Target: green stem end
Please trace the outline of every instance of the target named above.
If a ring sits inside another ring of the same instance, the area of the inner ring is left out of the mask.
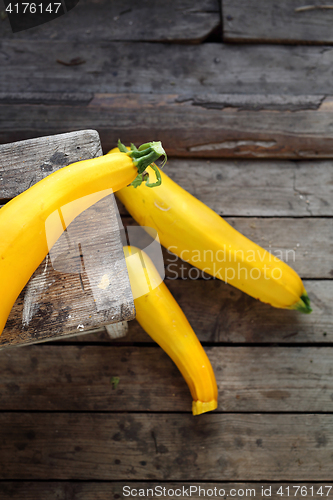
[[[299,301],[290,308],[291,309],[296,310],[305,314],[308,314],[312,312],[312,309],[310,305],[310,300],[306,292],[301,296],[301,297]]]
[[[147,187],[155,187],[160,185],[162,181],[161,176],[159,171],[154,163],[159,157],[164,156],[164,160],[161,166],[163,168],[167,160],[167,156],[160,141],[147,143],[143,144],[138,148],[132,143],[130,152],[118,139],[118,148],[120,151],[125,153],[132,158],[134,165],[137,167],[138,175],[131,185],[136,188],[142,184],[147,177],[145,171],[149,166],[154,170],[156,177],[156,182],[152,183],[149,182],[149,175],[146,184]]]

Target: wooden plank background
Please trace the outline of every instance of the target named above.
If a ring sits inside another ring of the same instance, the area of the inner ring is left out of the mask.
[[[181,378],[176,367],[164,352],[152,343],[139,346],[51,345],[25,348],[23,354],[17,349],[4,352],[1,357],[4,385],[1,402],[2,410],[17,411],[95,411],[113,413],[128,411],[135,412],[190,412],[191,397],[185,382]],[[216,374],[220,397],[218,413],[267,411],[272,412],[333,412],[333,387],[331,359],[331,349],[324,347],[252,347],[216,346],[205,348]],[[115,389],[111,380],[120,375],[119,383]],[[40,377],[44,382],[44,390],[40,391]],[[150,390],[145,389],[150,385]]]
[[[190,484],[223,488],[256,487],[272,484],[272,498],[276,499],[279,485],[331,485],[333,392],[331,360],[333,340],[332,316],[333,284],[332,237],[333,151],[331,9],[294,10],[306,5],[299,0],[258,2],[236,1],[175,2],[168,8],[160,2],[113,2],[112,10],[105,2],[81,2],[71,13],[41,27],[12,35],[7,18],[0,23],[0,142],[5,142],[84,128],[98,129],[105,153],[119,139],[138,144],[153,139],[162,140],[170,158],[165,170],[173,179],[216,211],[238,230],[274,253],[291,251],[291,264],[303,279],[314,309],[310,316],[272,308],[219,281],[203,275],[165,250],[166,284],[183,309],[212,361],[219,387],[219,407],[215,412],[192,418],[190,392],[175,366],[134,320],[130,322],[127,338],[111,342],[104,329],[77,338],[0,352],[0,499],[100,500],[124,498],[122,487],[127,484],[134,488],[161,485],[169,488]],[[120,203],[119,207],[125,227],[136,224]],[[0,201],[16,195],[14,187],[0,188]]]
[[[329,438],[333,422],[333,415],[275,415],[274,420],[268,414],[204,414],[198,420],[187,414],[150,414],[149,418],[144,414],[67,413],[4,413],[0,414],[0,433],[2,445],[2,464],[0,478],[23,479],[27,480],[37,477],[48,480],[72,478],[78,480],[118,480],[131,479],[197,481],[198,476],[202,480],[214,481],[229,480],[260,480],[264,475],[267,480],[293,480],[304,481],[315,475],[320,481],[328,479],[331,469],[332,442]]]
[[[143,142],[152,131],[163,141],[171,156],[211,157],[328,158],[333,154],[333,143],[331,70],[333,62],[332,48],[248,45],[239,50],[238,46],[216,43],[204,43],[199,45],[116,42],[79,43],[71,41],[45,41],[9,39],[5,37],[1,40],[0,63],[0,110],[2,118],[0,141],[5,142],[83,128],[93,128],[99,131],[104,149],[112,148],[120,136],[124,142]],[[78,58],[84,60],[84,64],[69,66],[59,64],[59,60],[70,62]],[[26,79],[34,82],[27,89]]]
[[[304,2],[304,0],[261,0],[254,2],[250,0],[221,0],[223,16],[224,40],[230,42],[293,43],[333,44],[333,34],[332,30],[333,16],[332,4],[330,0],[325,0]]]
[[[165,4],[149,0],[142,2],[134,2],[130,0],[114,0],[110,3],[105,0],[80,0],[77,6],[65,16],[45,25],[30,29],[28,37],[35,40],[50,40],[57,41],[68,40],[94,42],[98,40],[170,42],[187,43],[199,43],[221,28],[220,6],[216,0],[173,0]],[[11,39],[25,39],[27,35],[24,31],[13,36],[8,21],[3,25],[3,37]]]

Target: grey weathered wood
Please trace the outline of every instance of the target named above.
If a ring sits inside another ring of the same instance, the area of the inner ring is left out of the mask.
[[[159,494],[161,488],[165,488],[166,495],[169,490],[171,497],[172,489],[180,500],[185,500],[189,495],[192,484],[191,496],[192,500],[201,500],[204,491],[209,495],[211,490],[218,495],[223,495],[223,490],[230,496],[239,494],[250,497],[261,497],[262,491],[268,492],[271,485],[271,500],[280,500],[281,496],[277,492],[282,485],[283,493],[287,495],[287,486],[295,499],[302,500],[306,491],[310,495],[312,491],[326,494],[331,486],[328,481],[324,483],[296,482],[301,488],[297,488],[295,483],[270,484],[258,482],[254,483],[216,481],[212,483],[204,481],[200,482],[192,481],[191,485],[167,481],[159,482],[133,482],[127,481],[123,482],[117,481],[107,482],[81,481],[59,482],[45,481],[41,482],[24,481],[20,482],[10,481],[5,481],[0,483],[0,499],[5,500],[9,498],[13,500],[22,500],[23,496],[27,500],[69,500],[106,500],[122,498],[127,491],[129,486],[134,495],[139,494],[139,490],[147,494],[152,494],[150,489]]]
[[[212,344],[217,343],[269,343],[290,344],[333,343],[332,321],[333,285],[331,280],[304,280],[305,287],[309,294],[313,311],[310,315],[304,315],[295,311],[277,309],[262,303],[242,293],[229,285],[217,280],[191,280],[166,280],[166,284],[184,312],[201,342]],[[151,343],[151,339],[142,329],[136,320],[128,323],[129,329],[126,339],[126,343],[130,342]],[[96,333],[75,338],[75,342],[106,342],[111,341],[105,333],[101,331]]]
[[[26,39],[59,41],[66,40],[93,43],[97,40],[173,42],[199,43],[205,39],[215,30],[221,26],[219,0],[189,0],[174,0],[168,3],[152,0],[141,2],[130,0],[119,0],[110,2],[103,0],[96,2],[92,0],[80,0],[77,6],[66,15],[41,26],[12,35],[8,18],[1,23],[1,38],[25,40]]]
[[[172,282],[171,289],[194,328],[200,339],[208,341],[212,339],[222,342],[228,341],[237,342],[328,342],[333,333],[330,317],[332,305],[333,291],[332,281],[303,281],[310,297],[313,311],[310,315],[305,315],[292,311],[278,309],[262,303],[217,280],[212,280],[208,282],[196,281],[191,283],[191,292],[187,291],[189,287],[186,282]]]
[[[62,134],[12,143],[0,145],[0,199],[11,199],[24,191],[53,172],[72,163],[82,160],[97,157],[103,154],[98,133],[94,130],[84,130],[82,131]]]
[[[196,417],[178,414],[150,414],[148,419],[146,414],[52,413],[4,413],[0,413],[0,437],[2,445],[0,479],[93,480],[162,480],[197,481],[198,477],[207,481],[239,480],[296,481],[326,481],[330,479],[331,468],[333,415],[286,415],[238,414],[207,414]]]
[[[114,42],[78,43],[67,41],[39,41],[3,40],[1,44],[0,62],[1,114],[0,140],[4,142],[89,126],[95,127],[100,133],[105,148],[112,147],[119,136],[125,141],[143,142],[150,139],[152,129],[163,142],[169,153],[176,156],[315,158],[333,157],[333,128],[332,121],[331,74],[333,51],[330,47],[244,46],[239,50],[238,46],[219,44],[203,44],[199,46]],[[87,63],[72,67],[58,64],[57,60],[70,60],[79,57]],[[135,78],[133,71],[133,54],[135,54]],[[60,104],[52,107],[52,101]]]
[[[36,346],[39,356],[28,355],[29,349],[2,351],[0,357],[7,356],[5,386],[0,384],[0,406],[14,401],[16,408],[57,410],[70,404],[74,414],[12,412],[0,415],[0,474],[7,479],[21,479],[14,484],[0,483],[0,498],[61,498],[89,500],[123,496],[120,484],[106,481],[132,480],[136,487],[149,481],[203,481],[244,480],[289,481],[331,480],[332,415],[231,415],[209,414],[194,418],[189,413],[190,397],[185,383],[166,355],[156,347],[106,347],[84,347],[77,360],[75,346],[58,346],[58,361],[50,345]],[[166,47],[160,44],[128,44],[107,42],[109,23],[100,25],[97,33],[84,33],[84,22],[94,24],[96,17],[72,24],[61,43],[47,36],[62,37],[60,24],[68,22],[75,9],[55,27],[54,22],[42,27],[45,44],[36,38],[34,47],[29,41],[32,31],[13,37],[1,47],[0,141],[7,141],[86,127],[99,129],[105,150],[114,146],[117,139],[139,143],[151,140],[152,131],[173,156],[304,158],[333,157],[333,141],[331,86],[332,53],[328,47],[236,47],[210,44],[200,47]],[[331,164],[301,164],[293,185],[293,164],[276,163],[276,170],[268,163],[254,167],[255,181],[237,163],[228,165],[228,172],[240,176],[240,183],[228,176],[219,180],[219,163],[206,175],[206,164],[199,168],[190,163],[177,180],[224,215],[243,216],[229,221],[263,245],[297,245],[295,266],[307,277],[329,277],[331,220],[323,218],[331,215]],[[200,337],[204,342],[287,343],[332,342],[332,280],[305,281],[315,308],[311,316],[270,308],[217,281],[166,281]],[[215,347],[209,351],[222,371],[215,370],[225,387],[220,399],[221,411],[269,411],[320,411],[320,405],[331,406],[330,346],[323,348]],[[151,342],[133,320],[125,342]],[[101,329],[95,333],[69,342],[111,341]],[[55,60],[69,61],[77,56],[87,61],[79,66],[63,66]],[[247,215],[269,215],[273,219],[246,220]],[[112,390],[111,376],[121,376],[118,388]],[[138,403],[142,415],[127,414]],[[45,480],[34,484],[21,482],[25,478]],[[123,404],[124,413],[114,414],[116,404]],[[126,365],[125,376],[113,371]],[[288,178],[284,184],[279,177],[279,169]],[[127,361],[121,361],[120,352],[127,352]],[[239,189],[243,203],[233,195]],[[151,409],[155,400],[160,402],[160,408]],[[71,482],[48,483],[57,478]],[[176,177],[176,163],[169,163]],[[277,223],[279,216],[292,217]],[[165,416],[150,413],[169,411]],[[104,416],[95,411],[112,411]],[[311,214],[322,217],[311,221]],[[174,415],[173,410],[188,413]],[[104,44],[96,42],[98,35]]]
[[[257,218],[253,217],[233,217],[223,216],[224,220],[237,230],[272,254],[272,261],[276,257],[286,262],[304,279],[308,278],[315,279],[331,279],[333,275],[332,255],[333,249],[332,233],[333,233],[332,219],[328,217],[323,218],[311,217],[300,218],[270,217]],[[163,249],[163,253],[165,269],[165,276],[169,279],[209,279],[209,275],[195,269],[190,264],[174,255],[172,245],[167,249]],[[153,241],[144,230],[137,236],[136,245],[144,249]],[[212,185],[211,197],[207,191],[202,191],[206,204],[213,206],[215,191]],[[230,204],[225,200],[225,207],[232,212],[233,204],[242,199],[241,192],[235,189],[237,200],[231,200]],[[131,217],[123,215],[122,220],[125,227],[139,226]],[[189,186],[189,190],[192,191],[191,176],[187,179]],[[125,214],[125,208],[120,204],[121,211]],[[216,202],[220,203],[220,198],[216,197]],[[196,193],[201,197],[201,192]],[[236,206],[236,210],[240,207]]]
[[[242,234],[272,253],[272,260],[275,256],[286,262],[303,278],[332,279],[333,273],[332,255],[333,251],[333,222],[331,218],[283,218],[223,217],[226,221]],[[208,275],[200,271],[200,273],[189,264],[174,255],[171,249],[163,249],[165,269],[165,274],[168,279],[208,279]],[[138,247],[143,248],[147,247],[148,236],[144,233],[138,241]],[[132,218],[123,216],[123,221],[125,226],[137,225]],[[232,203],[228,204],[226,199],[227,210],[232,210]],[[210,200],[215,201],[212,194]],[[210,205],[208,195],[206,201]],[[238,198],[243,201],[242,195]],[[209,193],[205,192],[205,196]]]
[[[331,161],[304,161],[300,162],[282,161],[240,161],[234,160],[224,161],[195,159],[187,160],[169,159],[165,171],[175,182],[223,216],[233,215],[238,216],[329,216],[333,215],[332,207],[333,193],[333,173]]]
[[[115,207],[112,194],[110,200],[102,200],[86,211],[75,220],[67,233],[73,244],[76,237],[80,239],[82,257],[77,253],[72,255],[71,260],[59,261],[60,255],[49,254],[36,271],[15,303],[8,319],[5,329],[0,338],[0,346],[28,344],[56,338],[67,334],[91,329],[98,326],[134,318],[134,306],[128,277],[123,255],[120,235]],[[102,154],[98,133],[89,130],[0,146],[1,198],[10,198],[18,194],[43,178],[53,171],[81,159],[93,158]],[[99,291],[93,284],[104,271],[110,276],[112,288],[107,292]],[[64,245],[57,252],[68,252],[67,240],[63,234],[62,238]],[[93,242],[87,247],[93,233]],[[84,264],[79,263],[83,257]],[[108,235],[106,241],[104,234]],[[98,296],[103,293],[103,297]]]
[[[147,43],[114,42],[78,43],[65,40],[59,41],[17,40],[13,36],[12,40],[2,40],[0,58],[1,67],[0,84],[3,102],[7,91],[13,97],[14,93],[31,93],[108,93],[129,93],[175,95],[182,99],[193,99],[206,97],[211,106],[212,97],[217,99],[217,106],[219,110],[224,97],[227,105],[231,94],[254,94],[261,102],[261,107],[283,105],[285,110],[289,95],[298,97],[300,101],[305,100],[301,107],[312,108],[318,105],[318,96],[332,95],[331,74],[333,59],[333,49],[328,47],[244,45],[241,51],[237,45],[212,43],[197,46]],[[66,66],[59,64],[57,60],[69,61],[79,57],[87,62],[77,66]],[[247,104],[243,97],[238,103],[237,107],[253,107],[253,101]],[[272,96],[286,96],[286,102],[275,101]],[[300,105],[291,99],[288,106],[293,110]]]
[[[223,35],[224,41],[233,42],[247,42],[300,43],[333,44],[332,26],[333,20],[332,2],[328,0],[313,1],[295,0],[261,0],[254,2],[250,0],[221,0],[223,17]]]
[[[35,346],[34,348],[3,351],[0,355],[1,373],[0,378],[2,410],[29,411],[75,411],[142,412],[191,411],[191,396],[187,386],[180,373],[167,355],[158,347],[131,347]],[[217,412],[233,411],[238,412],[333,412],[332,347],[309,348],[303,347],[205,347],[214,370],[219,390],[219,404]],[[113,377],[119,377],[119,383],[115,389],[112,383]]]
[[[302,161],[297,163],[289,161],[208,160],[196,159],[187,160],[169,159],[164,171],[176,182],[221,215],[226,216],[285,216],[292,217],[329,216],[333,215],[333,173],[331,161]],[[46,170],[53,168],[52,164],[46,164],[35,168],[25,167],[26,163],[13,166],[7,164],[8,155],[4,146],[4,159],[0,173],[0,199],[11,198],[18,194],[21,185],[26,189],[34,179],[39,180],[51,171]],[[328,224],[327,230],[331,221],[321,221],[317,227],[315,221],[310,222],[312,230],[321,231],[320,224]],[[300,228],[297,238],[307,238],[306,230]],[[251,229],[255,229],[255,222],[251,221]],[[279,223],[272,221],[272,229]],[[120,204],[120,210],[125,213],[123,208]],[[261,234],[260,238],[266,235]]]
[[[112,324],[105,325],[105,330],[108,335],[111,339],[117,339],[125,337],[127,333],[128,329],[128,323],[124,320],[123,322]]]
[[[276,94],[245,94],[241,93],[231,94],[215,94],[214,93],[199,95],[186,95],[178,97],[178,102],[183,102],[190,101],[195,106],[200,106],[209,109],[214,109],[219,110],[227,108],[236,108],[239,110],[256,110],[254,111],[267,110],[286,111],[315,110],[319,108],[324,99],[322,95],[292,95],[284,94],[280,95]]]
[[[183,101],[184,96],[177,94],[160,95],[154,94],[96,94],[88,105],[63,105],[54,106],[31,104],[0,104],[1,125],[0,138],[2,142],[56,133],[60,131],[92,126],[98,130],[105,150],[112,149],[120,136],[123,142],[140,144],[155,139],[161,140],[169,155],[181,157],[211,157],[311,159],[333,157],[333,110],[332,101],[328,97],[318,109],[300,110],[295,112],[262,109],[258,111],[234,108],[215,109],[194,105],[191,99]],[[68,86],[73,77],[69,74]],[[301,82],[306,76],[299,76]],[[41,108],[44,114],[41,119]],[[166,75],[166,80],[172,78]]]
[[[333,286],[332,281],[303,281],[309,294],[313,311],[310,315],[303,315],[294,311],[278,309],[262,303],[242,293],[229,285],[217,280],[206,281],[202,280],[171,281],[167,280],[167,285],[183,310],[200,340],[206,342],[275,343],[303,343],[332,342],[333,338],[332,320]],[[129,322],[129,330],[128,341],[134,341],[140,338],[147,341],[149,337],[143,333],[137,322]]]

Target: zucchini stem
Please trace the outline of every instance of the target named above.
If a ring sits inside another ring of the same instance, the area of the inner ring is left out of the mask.
[[[151,166],[151,167],[155,172],[157,178],[157,182],[153,183],[149,183],[149,179],[145,184],[149,187],[153,187],[157,186],[161,184],[161,178],[157,169],[154,163],[160,156],[164,156],[164,160],[161,166],[162,169],[167,160],[167,156],[164,150],[160,141],[155,142],[151,142],[143,144],[137,149],[132,143],[130,152],[118,139],[118,148],[121,152],[125,153],[132,158],[134,164],[137,168],[138,172],[138,175],[132,184],[135,188],[136,187],[140,186],[143,181],[145,176],[143,174],[147,167]]]

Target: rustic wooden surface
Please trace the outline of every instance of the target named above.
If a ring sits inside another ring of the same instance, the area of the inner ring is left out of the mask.
[[[332,313],[333,287],[331,279],[325,280],[303,280],[312,302],[313,314],[306,316],[300,316],[291,311],[273,309],[269,306],[261,303],[217,280],[194,279],[188,280],[184,271],[184,280],[166,280],[167,285],[179,303],[194,328],[197,335],[201,341],[208,345],[217,343],[248,344],[279,344],[284,345],[315,344],[330,344],[333,338]],[[126,342],[149,342],[149,338],[136,322],[129,322],[129,328]],[[75,340],[82,342],[108,342],[106,333],[102,331],[90,336],[79,337]]]
[[[29,39],[46,40],[67,40],[95,42],[96,40],[137,41],[199,43],[221,28],[220,6],[217,0],[172,0],[165,4],[151,0],[141,2],[130,0],[114,0],[110,3],[106,0],[80,0],[77,6],[67,15],[45,25],[30,29],[28,35]],[[24,39],[28,36],[24,31],[13,36],[8,20],[2,24],[2,36],[11,39]],[[64,61],[68,61],[67,57]]]
[[[329,279],[333,276],[332,263],[332,236],[333,228],[332,219],[328,217],[309,218],[267,217],[225,217],[226,221],[237,230],[269,251],[275,256],[289,263],[303,278],[320,279]],[[173,254],[172,248],[164,250],[165,272],[169,279],[176,279],[176,273],[182,274],[183,278],[195,279],[199,277],[209,279],[205,273],[196,271],[187,263]],[[316,251],[310,241],[303,238],[307,231],[311,232],[313,239],[318,242],[318,250]],[[136,225],[132,218],[123,216],[124,226]],[[309,258],[313,264],[309,267]],[[292,235],[287,236],[289,231]]]
[[[332,24],[333,20],[332,2],[328,0],[312,1],[306,2],[302,0],[261,0],[254,2],[250,0],[221,0],[223,17],[224,40],[230,42],[245,42],[299,43],[333,44]]]
[[[134,320],[129,322],[127,338],[111,341],[105,330],[36,346],[0,352],[0,499],[100,500],[124,498],[123,485],[140,488],[158,485],[174,488],[190,484],[222,488],[256,488],[258,499],[261,488],[272,484],[272,498],[279,499],[278,486],[331,484],[333,391],[331,362],[333,337],[332,191],[333,131],[332,81],[333,47],[308,45],[312,43],[332,43],[331,10],[317,9],[292,14],[292,10],[310,4],[299,0],[275,2],[256,3],[256,20],[251,2],[178,2],[179,10],[166,8],[161,2],[132,2],[115,22],[104,3],[81,3],[71,14],[37,29],[11,35],[7,20],[0,22],[0,141],[5,142],[84,128],[98,129],[105,153],[118,140],[139,143],[153,139],[162,140],[170,158],[165,172],[222,216],[237,229],[273,253],[280,251],[302,278],[314,308],[311,316],[269,307],[216,280],[206,278],[165,250],[166,284],[183,309],[212,361],[219,387],[219,406],[216,412],[192,418],[189,390],[175,366]],[[227,43],[233,28],[226,8],[233,9],[238,37],[250,35],[265,44]],[[135,224],[120,204],[124,226]],[[142,12],[153,5],[152,17],[142,20]],[[2,201],[15,194],[14,188],[0,195]],[[304,45],[278,45],[295,40]],[[128,25],[132,15],[142,22]],[[65,66],[77,57],[80,65]],[[120,2],[112,2],[117,16]],[[22,183],[31,180],[22,174]]]
[[[118,323],[134,317],[134,306],[127,272],[122,250],[121,235],[118,228],[117,211],[112,194],[87,210],[76,219],[69,228],[67,234],[62,236],[35,272],[15,303],[0,339],[0,348],[17,345],[29,344],[64,336],[111,323]],[[54,171],[76,161],[97,157],[102,154],[98,132],[86,130],[3,145],[0,145],[0,198],[4,200],[14,197]],[[112,288],[106,291],[98,289],[98,283],[105,272],[109,276]],[[73,247],[69,252],[68,237]],[[78,252],[78,241],[81,246]]]
[[[0,199],[11,199],[24,191],[53,172],[63,167],[75,162],[100,156],[102,155],[102,151],[99,137],[97,132],[93,130],[85,130],[72,133],[33,139],[19,142],[0,145],[0,173],[1,177],[0,192]]]
[[[65,480],[69,477],[74,480],[160,480],[197,481],[198,476],[202,480],[212,481],[231,480],[260,480],[263,476],[268,480],[307,481],[314,476],[320,481],[328,479],[331,472],[332,441],[330,437],[333,423],[333,416],[320,414],[276,414],[273,420],[270,414],[203,414],[199,420],[188,414],[150,414],[148,419],[145,413],[130,414],[118,413],[13,413],[1,412],[0,417],[0,435],[2,446],[0,479],[21,479],[30,480],[34,478],[53,480]]]
[[[169,158],[166,173],[176,182],[219,214],[224,216],[289,217],[327,217],[333,215],[332,186],[333,179],[332,162],[328,161],[277,161],[201,160],[196,159],[182,160]],[[8,184],[0,189],[0,197],[11,198],[17,194],[17,190],[9,177]],[[25,186],[28,186],[32,176],[30,172],[20,171],[19,174]],[[119,209],[122,214],[126,213],[124,207],[119,203]]]
[[[178,156],[217,157],[328,158],[333,156],[333,143],[331,70],[333,62],[333,51],[331,47],[295,47],[260,45],[239,46],[217,43],[205,43],[198,45],[127,42],[102,42],[44,41],[3,38],[1,42],[0,61],[0,106],[1,120],[0,141],[5,142],[76,129],[94,127],[100,134],[104,150],[113,147],[120,136],[123,141],[139,143],[150,138],[148,133],[158,135],[171,155]],[[70,66],[59,64],[57,60],[69,61],[76,58],[85,59],[85,64]],[[31,82],[27,89],[26,78]]]
[[[2,378],[4,386],[1,401],[2,410],[31,411],[99,411],[112,413],[121,412],[166,412],[171,411],[188,413],[191,405],[191,396],[186,384],[179,375],[176,367],[165,353],[150,341],[149,345],[134,346],[130,345],[89,346],[65,345],[40,346],[31,348],[10,350],[1,354]],[[325,347],[297,347],[293,348],[258,346],[254,347],[217,346],[205,348],[215,371],[220,397],[220,404],[217,412],[255,412],[259,411],[278,412],[333,412],[333,382],[330,350]],[[112,383],[113,377],[121,375],[116,389]],[[44,391],[40,390],[40,377],[44,380]]]
[[[333,109],[331,96],[325,98],[317,108],[306,109],[307,103],[302,105],[299,111],[294,111],[293,103],[288,110],[289,95],[287,98],[287,108],[283,98],[283,110],[262,107],[257,111],[255,102],[252,110],[237,106],[221,109],[220,96],[208,96],[208,105],[193,105],[191,97],[175,94],[158,95],[144,94],[127,94],[107,93],[86,95],[87,101],[81,105],[75,104],[76,94],[63,97],[66,102],[55,101],[56,106],[49,105],[50,94],[46,99],[38,92],[32,97],[19,93],[17,103],[16,96],[5,94],[4,104],[0,105],[0,110],[3,122],[0,133],[0,140],[6,142],[12,137],[18,140],[44,135],[45,131],[50,134],[58,133],[60,129],[68,131],[92,124],[99,131],[105,152],[112,148],[120,136],[123,142],[140,144],[147,140],[161,138],[170,155],[181,157],[218,158],[216,157],[303,159],[331,158],[333,154]],[[299,77],[301,81],[308,76],[304,74]],[[247,103],[252,95],[246,95]],[[43,118],[39,119],[42,111]]]

